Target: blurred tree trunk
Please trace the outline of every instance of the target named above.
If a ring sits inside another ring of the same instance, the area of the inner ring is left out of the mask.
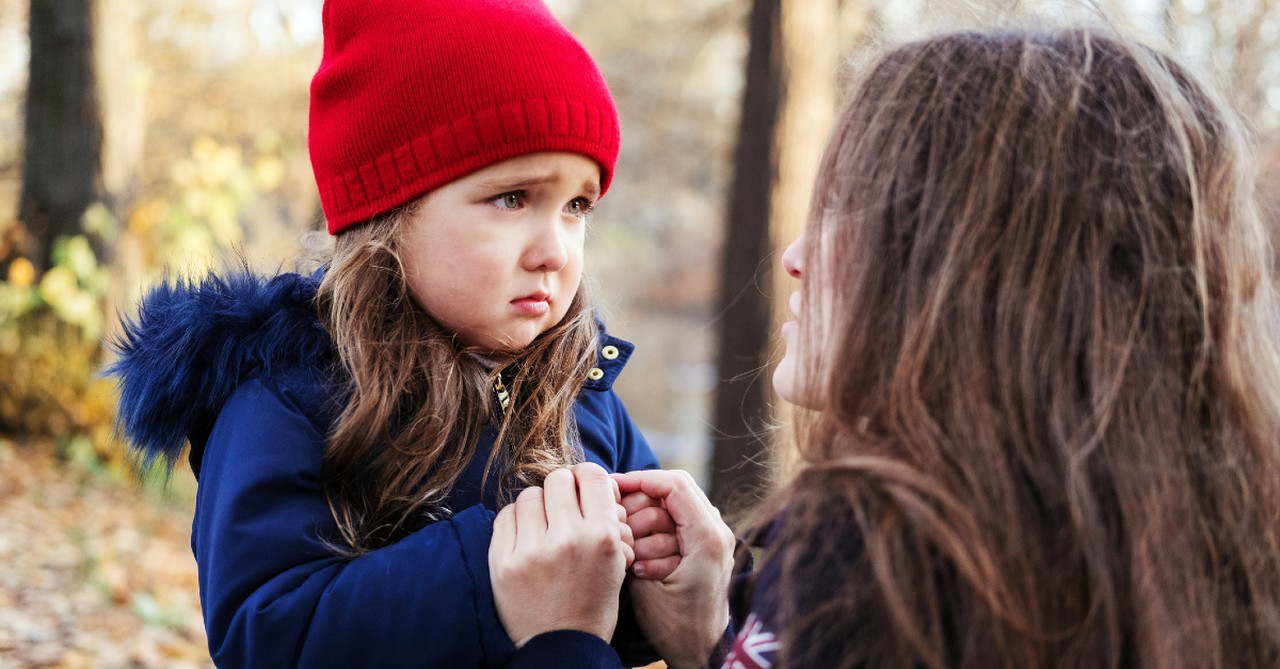
[[[136,0],[95,0],[94,26],[96,74],[103,132],[101,150],[101,199],[114,220],[123,228],[110,231],[99,254],[100,261],[109,264],[110,287],[104,297],[103,310],[106,336],[116,335],[120,322],[115,316],[135,286],[140,284],[147,265],[139,240],[124,227],[139,196],[139,170],[146,134],[147,115],[144,82],[139,69],[138,28],[140,5]]]
[[[136,0],[96,0],[94,19],[95,50],[94,54],[103,132],[101,150],[101,194],[109,210],[119,220],[124,220],[137,197],[139,185],[139,169],[146,132],[146,119],[145,97],[138,67],[139,62],[137,37],[140,5]]]
[[[767,426],[775,420],[771,412],[770,351],[785,299],[777,299],[782,283],[774,279],[779,249],[802,231],[817,155],[825,138],[833,104],[838,19],[838,0],[754,0],[749,22],[749,49],[721,275],[718,342],[718,385],[715,397],[710,492],[713,503],[730,512],[763,489],[771,463]]]
[[[780,26],[781,0],[753,0],[749,21],[749,47],[722,262],[720,291],[717,369],[719,380],[714,401],[713,444],[709,492],[712,502],[727,511],[735,495],[758,486],[766,469],[765,439],[759,434],[768,422],[767,392],[769,385],[760,372],[767,366],[770,308],[762,294],[767,293],[771,274],[769,224],[777,165],[774,142],[783,91]]]
[[[23,184],[18,214],[36,244],[30,260],[42,271],[50,266],[53,242],[60,236],[79,234],[81,215],[97,196],[102,133],[93,71],[92,0],[31,0],[29,24],[30,44],[30,73],[26,109]]]

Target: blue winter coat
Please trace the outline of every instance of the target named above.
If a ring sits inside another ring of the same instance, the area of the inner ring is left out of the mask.
[[[471,463],[446,503],[452,514],[445,520],[423,526],[396,543],[350,560],[337,555],[329,543],[338,537],[321,480],[322,457],[338,394],[329,376],[334,353],[312,305],[318,278],[287,273],[268,279],[243,273],[156,288],[147,296],[117,346],[120,357],[108,372],[120,378],[120,423],[141,458],[175,460],[189,440],[191,468],[199,481],[192,538],[211,656],[222,667],[501,667],[522,662],[495,614],[487,558],[495,506],[494,485],[480,486],[484,462],[495,434],[487,429]],[[611,387],[633,347],[602,332],[603,343],[618,348],[619,355],[598,361],[604,377],[588,381],[574,408],[585,457],[614,472],[657,467],[658,462]],[[594,666],[618,665],[617,655],[600,640],[582,633],[560,633],[554,645],[558,653],[577,654]],[[626,605],[615,643],[627,658],[638,637]],[[630,659],[642,663],[655,659],[642,649]],[[530,643],[524,655],[534,654],[543,643]]]

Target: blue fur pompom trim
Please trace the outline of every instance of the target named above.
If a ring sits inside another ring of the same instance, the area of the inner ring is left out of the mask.
[[[117,378],[120,392],[117,426],[128,440],[141,467],[148,467],[160,457],[172,468],[191,433],[207,433],[224,403],[242,382],[254,376],[268,376],[300,363],[318,364],[331,358],[331,340],[317,319],[314,300],[319,278],[291,274],[263,277],[242,269],[225,276],[210,275],[198,282],[181,280],[156,286],[142,299],[136,317],[123,319],[123,333],[110,344],[119,357],[104,373]]]

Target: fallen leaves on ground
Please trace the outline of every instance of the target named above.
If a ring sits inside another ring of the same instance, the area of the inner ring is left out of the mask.
[[[96,667],[184,668],[211,667],[200,615],[195,564],[189,548],[191,505],[177,492],[168,495],[155,484],[142,489],[55,459],[49,449],[0,441],[0,667]]]

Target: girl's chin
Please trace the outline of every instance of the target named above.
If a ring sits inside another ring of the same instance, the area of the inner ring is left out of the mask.
[[[529,346],[544,330],[539,323],[526,322],[506,329],[496,330],[460,332],[457,337],[458,342],[469,347],[482,350],[497,357],[503,357],[517,354]]]

